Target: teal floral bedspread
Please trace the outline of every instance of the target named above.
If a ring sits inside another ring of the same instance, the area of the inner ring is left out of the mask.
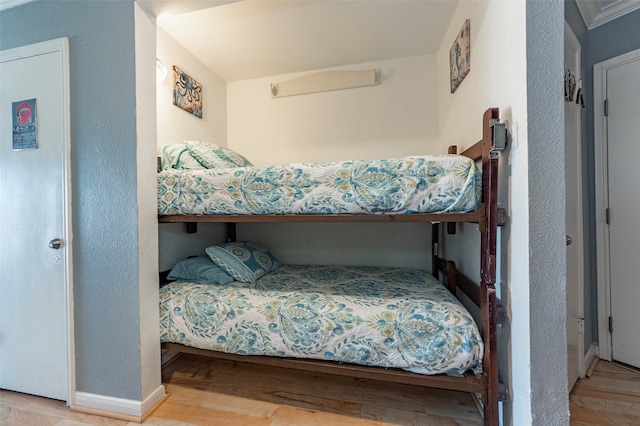
[[[465,157],[456,155],[405,156],[397,159],[349,161],[328,163],[302,163],[272,166],[259,166],[223,169],[181,170],[169,169],[158,173],[158,211],[160,215],[279,214],[354,214],[399,213],[461,213],[476,210],[480,200],[481,174],[473,161]]]
[[[174,282],[160,288],[160,310],[161,340],[199,348],[239,354],[322,359],[366,365],[399,368],[422,374],[460,374],[469,369],[481,371],[483,344],[476,324],[466,309],[433,277],[424,271],[400,268],[282,265],[253,283],[234,283],[223,285]]]

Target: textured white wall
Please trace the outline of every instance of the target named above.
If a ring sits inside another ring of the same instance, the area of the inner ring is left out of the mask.
[[[186,140],[198,140],[210,142],[223,146],[227,146],[227,83],[217,76],[160,27],[157,27],[156,55],[168,69],[167,78],[157,86],[157,152],[164,146]],[[160,248],[159,267],[161,271],[169,269],[178,261],[192,255],[204,255],[204,247],[222,242],[225,234],[225,226],[214,224],[200,224],[198,234],[185,234],[183,225],[163,224],[158,228]],[[176,65],[203,85],[203,118],[201,119],[173,105],[173,86],[172,65]]]
[[[527,100],[528,146],[529,242],[519,252],[529,254],[530,359],[532,420],[534,424],[563,425],[569,422],[569,405],[567,376],[566,301],[565,184],[563,76],[564,70],[564,1],[526,2]],[[521,342],[515,331],[512,335],[514,347]]]
[[[359,88],[274,99],[269,94],[270,83],[286,81],[308,73],[298,73],[231,83],[228,87],[229,147],[245,155],[253,162],[260,165],[307,161],[328,161],[379,158],[439,152],[437,147],[438,127],[436,57],[432,56],[420,56],[339,67],[346,70],[380,69],[382,77],[380,86]],[[262,225],[240,224],[238,228],[238,238],[255,240],[273,248],[282,263],[337,264],[407,266],[430,270],[430,226],[423,224],[316,224]]]
[[[531,424],[531,394],[529,320],[529,262],[527,108],[525,2],[488,1],[474,2],[460,2],[438,53],[440,128],[442,145],[458,142],[465,149],[482,137],[482,114],[489,107],[500,107],[501,120],[507,124],[513,138],[512,143],[502,155],[499,164],[499,177],[500,185],[499,204],[506,209],[510,219],[506,227],[500,230],[499,249],[499,267],[497,271],[497,291],[508,311],[511,322],[499,335],[500,371],[503,380],[507,381],[513,401],[504,407],[505,424]],[[446,240],[446,256],[453,257],[460,268],[475,280],[479,280],[479,233],[474,225],[464,224],[456,236]],[[471,70],[454,93],[450,94],[449,51],[465,19],[470,19],[471,43]]]
[[[157,58],[161,60],[167,68],[168,72],[166,79],[157,85],[157,119],[158,133],[157,144],[159,149],[166,145],[180,142],[184,140],[198,140],[211,142],[226,147],[227,133],[227,127],[226,82],[216,75],[163,30],[157,26],[157,37],[156,52]],[[173,105],[173,79],[172,68],[173,64],[202,84],[203,88],[203,118],[199,118]]]
[[[377,68],[381,69],[381,85],[273,99],[269,90],[270,84],[289,80],[311,73],[299,73],[228,83],[228,146],[244,154],[255,164],[264,165],[308,161],[330,161],[356,159],[381,158],[432,152],[438,137],[438,120],[435,56],[413,57],[345,66],[339,70],[363,70]]]
[[[562,72],[562,51],[554,51],[562,42],[562,2],[509,2],[493,0],[480,2],[460,1],[438,55],[441,142],[465,141],[463,148],[480,139],[482,127],[479,118],[487,107],[498,107],[512,135],[511,144],[501,156],[499,164],[500,206],[507,209],[508,224],[500,230],[497,289],[503,305],[507,308],[509,320],[499,331],[500,374],[510,388],[512,402],[504,405],[504,424],[563,424],[567,419],[566,361],[564,272],[564,246],[558,243],[563,234],[564,218],[562,101],[560,95]],[[449,93],[448,54],[457,32],[468,17],[471,23],[471,71],[454,94]],[[464,271],[477,279],[479,267],[477,253],[468,243],[479,238],[474,226],[465,224],[457,235],[446,242],[447,255],[453,256]],[[554,182],[544,186],[539,182]]]

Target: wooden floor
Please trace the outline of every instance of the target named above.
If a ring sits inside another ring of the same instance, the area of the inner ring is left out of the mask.
[[[163,381],[170,396],[143,424],[161,426],[210,425],[237,425],[241,426],[264,425],[281,426],[324,425],[481,425],[482,421],[471,397],[464,393],[422,389],[414,386],[389,384],[267,367],[262,367],[183,355],[163,370]],[[571,425],[579,426],[586,425],[640,425],[640,373],[610,363],[599,361],[591,378],[579,381],[571,395]],[[54,425],[59,426],[105,425],[131,426],[135,423],[74,412],[70,410],[61,402],[0,390],[0,426]]]
[[[571,426],[635,426],[640,425],[640,371],[599,360],[590,378],[578,381],[570,394]]]

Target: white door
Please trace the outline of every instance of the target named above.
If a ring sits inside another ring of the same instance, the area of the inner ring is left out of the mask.
[[[564,44],[565,66],[565,77],[569,92],[565,98],[565,183],[566,231],[567,235],[566,258],[567,335],[568,387],[570,391],[579,377],[584,374],[583,295],[583,254],[582,231],[583,220],[582,199],[582,175],[580,142],[581,134],[581,105],[576,103],[578,86],[581,85],[580,74],[580,46],[578,41],[567,24],[565,24],[565,40]]]
[[[71,308],[70,303],[71,280],[70,275],[71,248],[68,113],[68,39],[58,39],[53,41],[0,52],[0,204],[2,208],[0,233],[0,388],[67,401],[70,393]],[[33,141],[34,128],[37,145]]]
[[[640,368],[640,228],[638,220],[640,212],[640,116],[640,58],[606,70],[606,97],[608,104],[607,129],[608,163],[608,189],[610,214],[609,241],[611,319],[611,353],[612,359]]]

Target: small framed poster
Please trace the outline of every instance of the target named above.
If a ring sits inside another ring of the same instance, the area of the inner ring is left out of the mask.
[[[13,134],[12,141],[13,150],[22,150],[37,149],[37,118],[36,99],[18,101],[12,103],[13,126],[12,129]]]

